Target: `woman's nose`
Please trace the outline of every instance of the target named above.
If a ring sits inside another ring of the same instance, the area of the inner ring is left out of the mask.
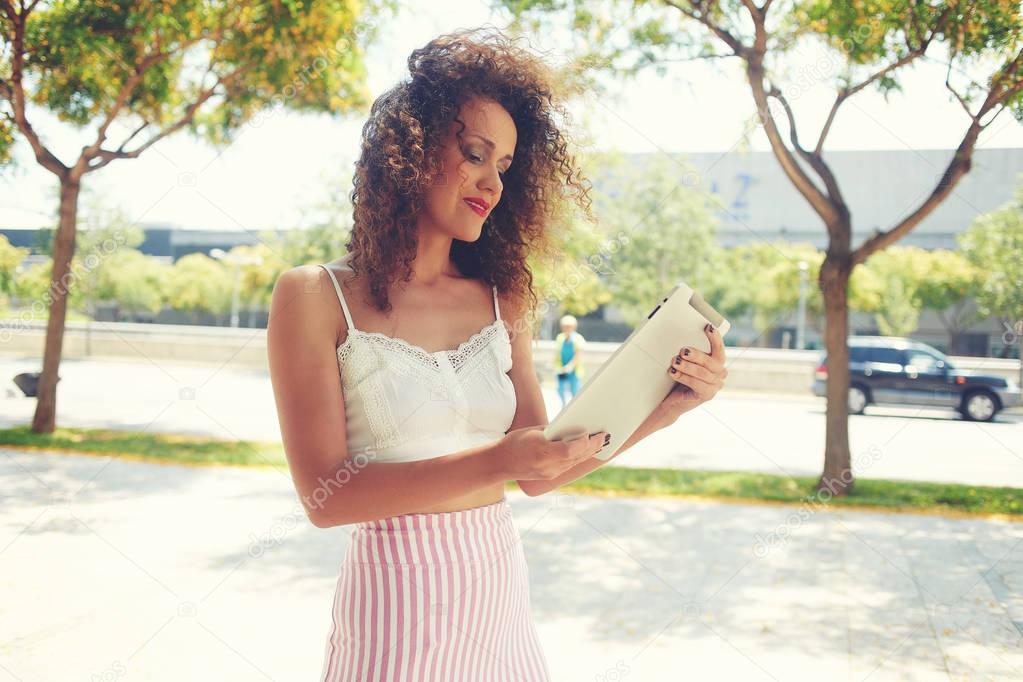
[[[503,183],[498,172],[495,169],[490,172],[485,174],[481,180],[482,185],[493,192],[494,196],[499,196],[503,188]]]

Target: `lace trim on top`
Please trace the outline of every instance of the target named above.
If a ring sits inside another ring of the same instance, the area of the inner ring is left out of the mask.
[[[386,456],[387,449],[404,445],[418,437],[404,432],[385,396],[383,376],[379,370],[386,365],[388,372],[425,387],[440,399],[451,400],[452,410],[458,417],[451,433],[464,435],[481,430],[471,426],[472,420],[469,416],[475,408],[469,402],[463,382],[472,382],[476,371],[492,371],[486,363],[493,363],[495,356],[500,364],[494,371],[507,371],[511,364],[510,336],[499,318],[464,341],[455,349],[432,353],[414,344],[377,332],[367,332],[354,329],[337,349],[337,360],[344,390],[357,392],[373,437],[365,446],[374,448],[379,456]],[[488,350],[489,343],[495,340],[499,344],[494,353]],[[511,382],[506,375],[502,381]]]
[[[338,362],[344,364],[352,350],[352,339],[356,336],[371,340],[386,348],[410,357],[419,359],[435,369],[440,369],[440,357],[446,356],[449,364],[456,370],[462,366],[489,342],[491,336],[503,330],[507,339],[507,331],[500,317],[478,331],[462,342],[455,349],[430,352],[420,346],[396,337],[389,336],[381,332],[366,331],[355,328],[349,329],[345,341],[337,347]]]
[[[510,335],[500,316],[496,286],[493,288],[495,319],[461,342],[457,348],[431,352],[416,344],[379,332],[361,330],[355,327],[339,284],[330,269],[321,265],[329,273],[348,324],[347,338],[335,348],[343,389],[358,396],[368,433],[360,429],[357,439],[367,442],[356,444],[354,439],[348,442],[352,448],[373,447],[382,458],[387,457],[387,450],[422,438],[430,429],[421,427],[415,436],[402,431],[406,416],[400,420],[389,400],[399,399],[392,394],[395,382],[407,381],[421,386],[432,399],[449,403],[448,421],[438,427],[437,433],[458,438],[475,433],[503,431],[496,416],[506,414],[508,423],[513,419],[515,397],[514,388],[507,374],[512,364]],[[487,391],[487,395],[496,390],[502,395],[501,400],[483,407],[472,397],[476,391]],[[490,372],[498,372],[497,382],[502,388],[496,388]],[[355,400],[346,403],[346,409],[356,404]],[[490,342],[495,340],[498,345],[490,348]]]

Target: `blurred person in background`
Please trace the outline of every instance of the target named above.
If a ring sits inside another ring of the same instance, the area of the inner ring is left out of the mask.
[[[577,330],[577,319],[571,315],[564,315],[560,320],[561,331],[556,337],[554,365],[557,376],[557,390],[563,408],[577,394],[584,371],[581,352],[585,343],[585,339]]]

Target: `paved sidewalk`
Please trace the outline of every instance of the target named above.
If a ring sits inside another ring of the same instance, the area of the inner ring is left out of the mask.
[[[1023,679],[1023,524],[896,514],[816,511],[794,507],[553,495],[536,498],[509,495],[530,566],[533,611],[556,681],[627,680],[1016,680]],[[348,528],[317,529],[304,520],[287,471],[186,467],[133,462],[113,458],[0,450],[0,680],[245,680],[314,681],[319,673],[337,568],[348,542]]]

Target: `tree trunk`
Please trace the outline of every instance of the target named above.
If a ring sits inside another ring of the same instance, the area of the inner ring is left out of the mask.
[[[821,267],[819,281],[824,301],[826,324],[824,333],[827,357],[826,408],[826,433],[824,469],[817,485],[818,494],[825,491],[832,496],[842,496],[852,491],[854,481],[852,476],[848,428],[849,357],[847,340],[849,327],[847,302],[849,277],[851,272],[851,262],[849,256],[837,256],[829,252]]]
[[[1011,357],[1011,350],[1008,350],[1011,345],[1015,345],[1017,350],[1017,356],[1019,359],[1019,366],[1018,370],[1019,374],[1018,381],[1019,385],[1023,387],[1023,314],[1014,321],[1008,320],[1002,323],[1006,326],[1008,331],[1003,335],[1003,339],[1007,339],[1012,342],[1003,344],[1007,352],[1002,353],[1007,357]]]
[[[80,187],[79,182],[62,178],[60,189],[59,224],[53,246],[51,284],[47,294],[50,298],[49,311],[43,358],[43,366],[37,389],[37,404],[32,423],[32,432],[37,433],[52,433],[55,428],[56,398],[56,387],[65,326],[68,288],[71,284],[70,265],[75,246],[77,209]]]

